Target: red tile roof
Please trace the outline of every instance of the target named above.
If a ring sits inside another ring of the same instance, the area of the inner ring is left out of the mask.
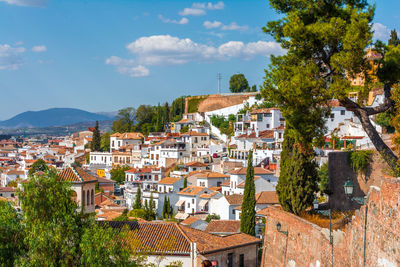
[[[192,216],[189,217],[181,222],[182,225],[189,225],[189,226],[200,219],[200,218]]]
[[[211,220],[205,230],[206,232],[216,234],[228,234],[239,233],[240,231],[240,221],[236,220]]]
[[[274,174],[274,172],[265,169],[260,167],[254,167],[254,173],[255,175],[259,175]],[[234,170],[230,172],[230,174],[245,175],[246,175],[247,169],[248,168],[243,167]]]
[[[229,204],[232,205],[241,205],[243,201],[243,195],[237,194],[233,194],[231,195],[226,195],[225,197]]]
[[[157,183],[160,184],[166,184],[171,185],[177,182],[183,178],[177,177],[166,177],[162,179]]]
[[[255,196],[257,205],[258,204],[275,204],[279,203],[278,195],[277,195],[276,191],[263,191],[259,193],[258,192]]]
[[[124,222],[111,221],[107,222],[99,222],[100,225],[107,225],[117,229],[126,229],[125,226],[128,226],[129,231],[126,236],[126,241],[133,250],[139,252],[145,252],[151,254],[190,255],[190,243],[196,243],[197,252],[200,254],[206,254],[241,246],[255,245],[261,242],[261,240],[250,235],[239,233],[223,237],[215,235],[175,223],[163,222]]]

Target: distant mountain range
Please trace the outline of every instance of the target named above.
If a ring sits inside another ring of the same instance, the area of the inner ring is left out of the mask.
[[[97,121],[102,121],[113,120],[115,116],[113,112],[93,113],[78,109],[70,108],[52,108],[47,110],[37,111],[29,111],[21,113],[7,120],[0,121],[0,128],[29,128],[33,127],[37,128],[44,127],[61,126],[74,124],[84,122]]]

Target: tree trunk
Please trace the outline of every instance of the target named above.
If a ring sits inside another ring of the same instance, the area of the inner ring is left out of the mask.
[[[367,134],[373,144],[378,152],[379,152],[397,177],[399,175],[398,158],[394,153],[384,142],[375,128],[372,124],[369,118],[369,114],[371,113],[371,108],[364,108],[360,106],[349,99],[347,98],[344,100],[340,100],[341,105],[354,113],[360,121],[364,130]],[[386,90],[385,91],[385,97],[386,95],[385,103],[380,106],[386,105],[386,110],[381,111],[377,113],[383,112],[389,109],[395,103],[391,100],[387,101],[388,96]],[[385,89],[387,89],[385,84]]]

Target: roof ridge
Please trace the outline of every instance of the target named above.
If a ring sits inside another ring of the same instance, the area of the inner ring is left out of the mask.
[[[193,242],[185,232],[182,228],[182,226],[180,224],[176,223],[174,224],[176,225],[178,229],[189,242],[189,243],[193,243]]]
[[[75,168],[75,167],[70,166],[70,167],[77,176],[82,182],[84,181]]]

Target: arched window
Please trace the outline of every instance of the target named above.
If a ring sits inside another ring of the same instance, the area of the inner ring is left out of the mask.
[[[81,204],[82,202],[82,207],[85,206],[85,202],[86,204],[85,199],[85,192],[83,189],[82,194],[82,200]]]
[[[87,190],[87,205],[90,205],[90,190]]]
[[[94,202],[94,191],[92,188],[91,193],[91,203],[93,206]]]

